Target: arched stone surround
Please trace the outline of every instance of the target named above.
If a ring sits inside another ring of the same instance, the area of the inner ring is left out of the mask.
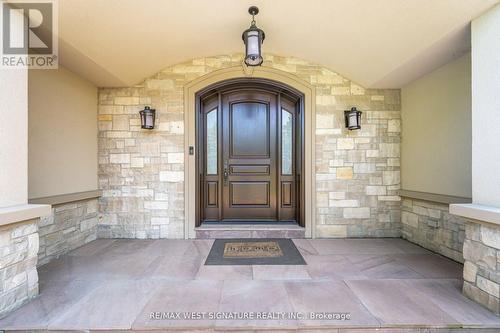
[[[189,130],[194,93],[205,85],[225,78],[251,76],[283,80],[289,80],[310,92],[311,128],[311,199],[309,236],[322,237],[383,237],[400,236],[399,164],[400,134],[400,90],[365,89],[332,71],[316,64],[295,58],[266,55],[263,67],[253,70],[242,67],[242,54],[196,59],[167,68],[134,87],[99,89],[99,181],[103,194],[100,203],[99,237],[159,238],[181,238],[191,236],[190,231],[193,227],[189,216],[191,209],[184,198],[190,187],[184,172],[189,172],[189,157],[184,154],[192,134]],[[355,106],[363,111],[362,130],[349,132],[344,127],[343,110]],[[158,110],[156,128],[151,131],[141,130],[138,113],[147,104]],[[312,181],[315,172],[316,181]]]

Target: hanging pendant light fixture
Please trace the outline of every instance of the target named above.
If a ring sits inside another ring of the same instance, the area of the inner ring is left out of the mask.
[[[251,6],[248,11],[252,18],[251,24],[249,28],[243,32],[242,36],[245,46],[245,64],[248,66],[259,66],[263,63],[262,50],[262,44],[265,38],[265,34],[263,30],[260,29],[256,26],[255,17],[259,12],[259,9],[255,6]]]

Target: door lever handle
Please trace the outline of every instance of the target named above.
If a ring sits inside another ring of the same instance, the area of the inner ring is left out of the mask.
[[[224,185],[227,185],[228,178],[229,172],[228,174],[228,169],[226,168],[225,167],[223,173]]]

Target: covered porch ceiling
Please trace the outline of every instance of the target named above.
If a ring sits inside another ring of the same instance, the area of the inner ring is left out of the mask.
[[[378,0],[318,0],[314,1],[286,0],[190,0],[186,1],[174,0],[73,0],[59,2],[60,63],[100,87],[131,86],[168,66],[194,58],[244,51],[240,33],[251,23],[247,10],[250,5],[256,5],[261,9],[256,22],[267,33],[263,49],[266,53],[290,56],[310,60],[327,67],[368,88],[398,88],[468,51],[470,47],[469,22],[495,4],[500,0]]]

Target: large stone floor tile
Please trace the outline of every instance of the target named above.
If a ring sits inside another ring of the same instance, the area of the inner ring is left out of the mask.
[[[16,329],[14,330],[47,329],[49,321],[58,318],[99,286],[98,282],[79,281],[57,282],[52,281],[49,283],[41,283],[39,296],[0,321],[0,328],[3,330]]]
[[[283,282],[277,281],[253,281],[224,281],[220,305],[218,311],[222,313],[251,313],[256,316],[260,313],[276,313],[280,312],[289,313],[293,311]],[[234,319],[232,320],[220,319],[216,321],[216,328],[221,329],[242,328],[246,329],[265,328],[277,328],[288,329],[297,327],[297,321],[280,317],[275,319]]]
[[[192,280],[196,277],[201,266],[204,264],[205,256],[197,252],[197,246],[191,245],[188,250],[188,251],[181,255],[175,256],[164,255],[158,258],[149,265],[144,275],[151,279],[180,280]]]
[[[149,247],[154,245],[158,241],[156,240],[125,239],[116,239],[110,246],[106,248],[105,255],[119,255],[121,256],[133,254],[147,254]]]
[[[360,273],[365,279],[415,279],[422,278],[424,277],[391,256],[387,255],[346,255],[347,258]]]
[[[147,251],[148,254],[154,256],[179,256],[184,254],[192,245],[192,240],[174,239],[175,240],[163,239],[154,240],[150,246],[148,246]]]
[[[318,314],[323,313],[344,313],[349,315],[349,320],[314,319],[310,318],[299,321],[300,326],[314,327],[353,326],[378,326],[379,322],[376,319],[364,306],[343,281],[315,281],[295,282],[285,282],[286,289],[290,298],[294,311],[305,314],[314,313]]]
[[[192,313],[215,313],[218,308],[220,300],[223,281],[196,281],[162,281],[156,285],[153,295],[136,319],[133,325],[133,330],[148,329],[175,328],[209,328],[214,326],[215,320],[209,318],[208,314],[203,317],[196,318],[190,317]],[[169,318],[161,315],[167,313],[171,314],[178,313],[180,319],[160,319],[162,318]]]
[[[400,249],[406,254],[431,254],[434,253],[416,244],[410,242],[406,240],[399,238],[392,238],[387,240]]]
[[[62,315],[55,318],[49,322],[48,328],[52,330],[95,329],[130,329],[133,322],[151,296],[152,291],[156,288],[157,284],[150,281],[112,281],[104,284],[89,293]]]
[[[252,265],[239,265],[235,266],[223,265],[204,265],[202,264],[195,278],[197,280],[242,280],[240,281],[248,280],[252,280],[253,276],[252,271]]]
[[[412,280],[353,280],[346,282],[349,287],[375,317],[380,320],[383,325],[394,325],[398,324],[413,325],[440,325],[457,324],[456,320],[431,301],[428,297],[411,284]]]
[[[349,261],[347,257],[343,255],[305,255],[304,258],[307,263],[306,268],[312,279],[331,279],[335,280],[354,279],[360,279],[364,278],[358,268]]]
[[[438,278],[457,279],[461,279],[463,274],[463,265],[454,261],[437,254],[412,254],[408,255],[396,255],[394,256],[398,261],[426,278]]]
[[[98,239],[69,252],[67,256],[92,256],[99,255],[105,253],[106,249],[111,247],[115,241],[114,239]]]
[[[309,274],[305,265],[253,265],[253,278],[256,280],[310,280],[311,278]]]
[[[399,253],[404,253],[403,249],[392,243],[390,239],[315,239],[310,241],[311,245],[315,248],[320,255],[330,255],[367,254],[387,255]]]
[[[498,325],[500,333],[500,318],[478,304],[469,299],[462,294],[462,290],[463,280],[428,279],[411,281],[412,285],[425,295],[452,317],[462,324],[469,325]]]
[[[294,239],[293,241],[295,245],[299,251],[302,255],[318,255],[318,253],[314,247],[312,245],[309,239]]]

